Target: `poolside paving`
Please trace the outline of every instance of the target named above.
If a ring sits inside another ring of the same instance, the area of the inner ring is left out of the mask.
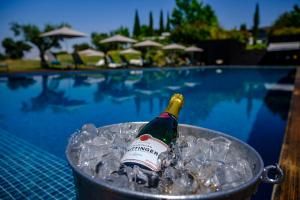
[[[272,200],[300,200],[300,68],[298,67],[295,80],[295,87],[293,93],[288,122],[287,126],[284,140],[281,151],[280,160],[280,165],[285,173],[285,177],[284,182],[280,184],[275,186],[273,191]]]
[[[0,129],[0,200],[17,199],[75,199],[75,191],[73,181],[72,173],[67,163],[63,160],[38,148],[15,136],[9,133],[4,130]]]

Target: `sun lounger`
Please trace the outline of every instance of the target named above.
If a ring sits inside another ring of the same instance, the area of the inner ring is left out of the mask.
[[[192,61],[187,57],[185,57],[185,64],[188,66],[192,65]]]
[[[61,63],[60,62],[52,52],[48,51],[47,50],[45,54],[45,58],[49,63],[51,65],[60,65]]]
[[[81,57],[80,54],[79,54],[76,52],[72,54],[73,59],[75,66],[78,65],[83,65],[88,66],[97,67],[105,65],[105,61],[102,57],[98,62],[94,63],[88,62],[90,63],[85,63]]]
[[[141,59],[130,59],[129,61],[130,65],[137,66],[138,66],[142,67],[143,65],[143,60]]]
[[[109,55],[108,54],[105,58],[107,64],[109,68],[119,68],[123,67],[122,64],[118,63],[115,63],[111,56]]]
[[[104,66],[105,65],[105,61],[102,57],[95,65],[97,67]]]
[[[45,59],[47,60],[50,65],[60,65],[64,67],[65,68],[69,68],[73,67],[73,64],[71,63],[64,63],[60,62],[57,58],[52,52],[48,51],[46,51],[45,55]]]
[[[176,63],[168,57],[166,55],[165,59],[166,65],[173,65]]]
[[[138,67],[143,66],[143,61],[140,59],[131,59],[129,62],[124,55],[120,55],[121,60],[124,66],[136,66]]]

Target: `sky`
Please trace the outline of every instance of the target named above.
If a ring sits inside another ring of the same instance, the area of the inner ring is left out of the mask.
[[[31,23],[43,27],[46,23],[57,24],[64,22],[69,24],[75,29],[89,34],[92,32],[109,32],[121,26],[125,26],[132,30],[135,10],[138,10],[141,23],[148,24],[149,11],[153,11],[154,23],[155,27],[158,27],[160,10],[163,10],[165,18],[167,12],[171,13],[175,5],[175,0],[0,0],[0,42],[6,37],[13,37],[13,33],[10,30],[10,23],[15,22],[23,24]],[[267,26],[272,24],[277,17],[283,12],[291,10],[295,4],[300,5],[300,0],[201,0],[206,4],[211,5],[217,16],[222,27],[229,29],[239,27],[242,23],[246,23],[248,28],[252,26],[253,16],[256,3],[258,3],[260,8],[260,26]],[[73,39],[69,45],[76,43],[85,42],[90,43],[90,38],[84,38],[82,39]],[[4,52],[2,46],[0,52]]]

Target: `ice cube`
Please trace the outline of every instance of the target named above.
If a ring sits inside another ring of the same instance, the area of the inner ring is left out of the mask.
[[[228,151],[226,156],[225,163],[230,163],[237,162],[235,161],[239,158],[242,158],[242,156],[245,156],[241,154],[240,150],[235,147],[236,146],[231,145]]]
[[[196,192],[198,187],[198,184],[194,176],[186,171],[180,170],[182,171],[179,171],[178,175],[174,181],[173,179],[173,183],[171,186],[169,190],[169,194],[174,195],[188,194],[192,194]]]
[[[102,127],[99,131],[98,129],[98,135],[103,137],[110,141],[112,141],[114,139],[115,135],[117,135],[118,134],[117,129],[118,128],[105,127],[103,129]]]
[[[116,173],[113,173],[111,174],[105,179],[107,183],[108,183],[118,188],[128,188],[129,182],[129,181],[126,175],[124,174],[125,175],[120,175]]]
[[[135,138],[137,136],[139,128],[140,128],[140,125],[138,124],[126,123],[128,124],[123,124],[125,125],[121,126],[120,132],[120,136],[125,136],[127,138]]]
[[[162,176],[162,178],[166,179],[175,180],[176,178],[176,169],[172,167],[168,167],[164,169]]]
[[[194,146],[189,146],[185,148],[182,148],[181,156],[181,160],[182,159],[184,163],[187,163],[191,161],[195,156],[199,154],[200,150],[201,147],[196,145],[192,145]]]
[[[249,164],[246,160],[239,157],[237,157],[236,161],[228,164],[235,172],[235,174],[239,175],[239,178],[242,180],[246,181],[251,178],[252,178],[252,170]]]
[[[83,124],[81,131],[85,133],[83,134],[88,134],[91,138],[91,139],[97,136],[98,131],[94,124],[85,124],[84,126]]]
[[[174,156],[173,152],[169,151],[164,151],[166,152],[162,152],[159,156],[158,159],[162,169],[167,167],[174,163],[175,155]]]
[[[227,154],[228,153],[231,142],[231,141],[223,137],[217,137],[210,140],[211,144],[211,153],[210,158],[213,160],[225,162]]]
[[[116,173],[119,169],[120,165],[120,160],[119,158],[114,156],[115,155],[107,154],[103,156],[101,160],[95,167],[95,171],[97,175],[96,176],[103,179],[109,178],[109,177],[112,173]]]
[[[195,145],[197,140],[194,136],[190,136],[190,135],[185,138],[188,148],[189,147],[195,147]]]
[[[97,137],[96,136],[93,140],[92,139],[90,143],[96,146],[108,145],[112,145],[110,144],[114,141],[110,140],[108,139],[110,138],[105,137],[102,135]]]
[[[111,148],[119,149],[118,148],[126,150],[129,144],[127,141],[127,139],[123,137],[121,137],[118,135],[117,134],[114,138],[113,142],[112,140],[112,146]]]
[[[195,145],[199,148],[199,152],[194,156],[194,159],[200,161],[200,162],[204,162],[211,159],[210,158],[210,157],[212,153],[210,152],[212,151],[211,146],[211,142],[203,138],[198,138],[197,140],[197,144]]]
[[[92,164],[94,164],[94,162],[99,162],[102,158],[103,155],[107,153],[107,149],[106,146],[98,146],[91,144],[84,144],[86,145],[82,147],[79,158],[78,162],[79,166],[86,166]],[[92,168],[95,166],[91,166]]]

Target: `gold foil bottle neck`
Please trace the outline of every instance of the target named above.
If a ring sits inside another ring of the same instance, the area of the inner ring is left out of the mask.
[[[177,93],[173,95],[172,96],[170,99],[169,104],[165,111],[166,112],[167,112],[173,115],[177,118],[178,118],[178,115],[180,110],[184,103],[184,98],[182,94],[179,94]]]

